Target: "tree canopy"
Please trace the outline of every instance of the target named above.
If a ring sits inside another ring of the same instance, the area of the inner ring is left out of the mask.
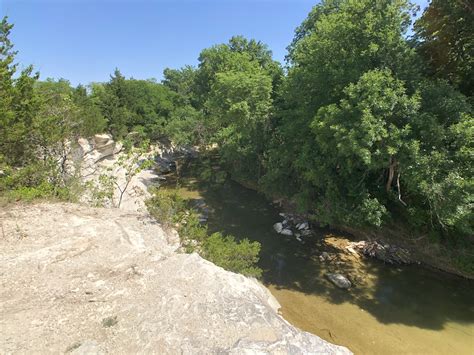
[[[471,2],[463,0],[433,0],[413,27],[413,36],[409,36],[416,7],[407,0],[324,0],[315,6],[297,29],[289,46],[285,68],[273,58],[268,46],[257,40],[234,35],[229,41],[201,50],[196,67],[188,66],[178,69],[165,69],[162,82],[125,78],[117,68],[107,82],[73,88],[66,80],[40,80],[31,66],[16,74],[15,52],[9,38],[12,27],[5,17],[0,26],[0,164],[12,168],[28,166],[60,149],[66,140],[106,130],[119,140],[134,130],[145,139],[157,140],[165,135],[178,145],[199,145],[203,153],[210,149],[218,153],[222,164],[234,179],[250,182],[269,195],[291,199],[318,222],[375,228],[392,223],[401,223],[420,234],[436,234],[447,240],[456,240],[474,233],[473,198],[474,121],[472,116],[473,12]]]

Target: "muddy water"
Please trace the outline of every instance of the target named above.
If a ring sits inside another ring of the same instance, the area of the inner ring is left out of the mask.
[[[277,210],[272,207],[264,197],[233,182],[207,188],[189,179],[181,182],[180,192],[190,198],[204,198],[211,210],[208,223],[210,229],[231,234],[237,237],[259,241],[262,245],[260,265],[264,271],[263,281],[281,304],[283,317],[294,325],[334,343],[346,346],[357,354],[474,354],[474,286],[472,282],[429,271],[416,266],[394,267],[361,259],[359,263],[350,263],[336,266],[321,262],[318,257],[323,250],[332,251],[326,242],[330,231],[322,229],[316,231],[315,236],[305,239],[304,245],[291,237],[277,235],[272,228],[273,223],[281,220]],[[344,271],[346,267],[352,271],[356,266],[360,282],[349,291],[337,289],[323,277],[327,271],[333,272],[335,267]]]

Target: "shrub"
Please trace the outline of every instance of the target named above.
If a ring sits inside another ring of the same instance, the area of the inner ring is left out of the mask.
[[[3,173],[0,177],[0,194],[8,200],[18,200],[31,201],[40,198],[50,198],[62,200],[74,200],[75,197],[69,185],[74,183],[74,179],[70,179],[67,184],[61,178],[57,168],[50,162],[40,161],[20,168],[15,169],[5,166],[2,169]]]
[[[214,233],[205,240],[203,247],[203,257],[217,265],[222,267],[225,269],[248,276],[256,277],[260,277],[263,271],[255,265],[259,261],[260,243],[256,242],[251,242],[247,239],[244,239],[238,242],[231,236],[224,236],[220,233]]]
[[[145,202],[149,213],[157,220],[166,227],[170,227],[174,223],[179,223],[181,220],[186,210],[186,206],[185,202],[176,192],[172,192],[156,189],[152,190],[153,196]]]
[[[250,242],[247,238],[237,242],[233,236],[224,236],[220,233],[214,233],[209,235],[207,227],[200,223],[198,214],[194,210],[186,208],[186,201],[175,192],[164,191],[156,189],[153,195],[146,203],[149,213],[167,228],[174,224],[178,224],[178,232],[180,236],[181,243],[187,253],[198,252],[202,257],[227,270],[253,277],[261,277],[262,270],[256,265],[259,259],[260,243],[256,242]]]

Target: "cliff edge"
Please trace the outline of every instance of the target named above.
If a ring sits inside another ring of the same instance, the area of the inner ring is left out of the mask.
[[[0,211],[1,230],[0,279],[2,285],[0,293],[0,353],[35,353],[56,352],[82,354],[123,353],[171,353],[198,354],[202,353],[263,354],[350,354],[346,348],[330,344],[316,336],[294,328],[277,313],[278,303],[264,286],[255,280],[223,270],[195,254],[179,254],[177,236],[172,233],[165,233],[159,224],[139,212],[114,209],[93,208],[72,204],[38,204],[11,206]]]

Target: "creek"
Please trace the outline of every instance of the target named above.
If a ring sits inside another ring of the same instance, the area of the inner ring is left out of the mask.
[[[337,263],[322,262],[319,257],[323,251],[336,254],[335,246],[346,241],[350,236],[323,228],[313,228],[313,235],[304,239],[304,243],[297,241],[295,237],[277,234],[272,227],[275,222],[282,221],[278,210],[262,195],[229,180],[224,183],[211,185],[190,174],[179,180],[179,186],[172,177],[161,188],[175,189],[184,197],[192,199],[204,199],[209,211],[207,223],[211,232],[218,231],[234,236],[238,239],[247,238],[261,243],[261,249],[259,266],[263,269],[262,281],[281,304],[281,313],[286,320],[303,330],[313,333],[330,342],[347,347],[357,354],[474,354],[474,282],[446,274],[431,271],[417,265],[395,266],[364,258],[339,258]],[[359,280],[350,290],[339,289],[327,280],[324,274],[336,271],[352,274]]]

